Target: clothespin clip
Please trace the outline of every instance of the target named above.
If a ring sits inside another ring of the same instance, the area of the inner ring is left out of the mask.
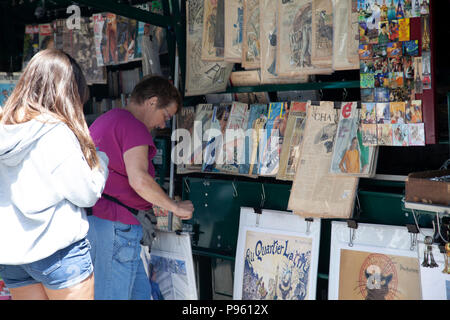
[[[310,104],[312,106],[320,106],[320,101],[311,101]]]
[[[358,228],[358,224],[356,220],[350,219],[348,220],[347,221],[347,225],[349,229],[349,247],[353,247],[353,242],[355,238],[355,230]]]
[[[410,249],[412,252],[417,245],[417,236],[419,232],[419,230],[416,224],[406,224],[407,229],[410,234],[411,244],[411,245]]]
[[[260,217],[262,213],[262,209],[260,208],[254,208],[254,212],[256,215],[256,227],[259,227]]]
[[[314,219],[312,218],[305,218],[306,224],[306,234],[308,235],[310,234],[310,230],[311,224],[312,223]]]
[[[342,105],[342,102],[338,101],[334,101],[334,109],[340,109]]]

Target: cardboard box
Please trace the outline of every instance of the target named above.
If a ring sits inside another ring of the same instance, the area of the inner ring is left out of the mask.
[[[450,206],[450,182],[429,180],[432,178],[437,177],[450,176],[450,170],[437,170],[435,171],[427,171],[411,173],[408,176],[405,186],[405,200],[411,202],[415,202],[431,204],[436,204]]]

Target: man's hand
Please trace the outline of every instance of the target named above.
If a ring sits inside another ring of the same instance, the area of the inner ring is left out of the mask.
[[[194,207],[191,201],[189,200],[185,200],[187,201],[183,201],[177,202],[176,208],[173,212],[173,214],[183,220],[187,220],[192,218]]]

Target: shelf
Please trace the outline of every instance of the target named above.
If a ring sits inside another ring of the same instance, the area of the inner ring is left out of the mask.
[[[450,206],[437,205],[411,202],[404,201],[404,206],[406,209],[423,211],[432,212],[443,214],[450,214]]]

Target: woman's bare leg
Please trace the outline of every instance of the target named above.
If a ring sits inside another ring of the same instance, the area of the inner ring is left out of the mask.
[[[47,300],[49,299],[46,293],[42,284],[38,283],[26,286],[15,288],[10,288],[9,290],[11,294],[13,300]]]
[[[94,272],[89,277],[78,284],[68,288],[55,290],[46,288],[44,287],[45,291],[47,295],[50,300],[94,300]]]

